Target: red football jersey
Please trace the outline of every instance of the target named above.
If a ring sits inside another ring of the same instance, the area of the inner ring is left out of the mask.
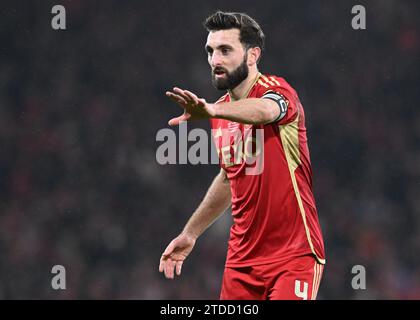
[[[248,266],[280,261],[312,253],[320,263],[325,264],[324,245],[312,189],[312,172],[306,134],[304,110],[295,91],[283,78],[260,74],[246,97],[259,98],[273,96],[281,100],[281,119],[270,124],[262,125],[247,125],[220,119],[210,119],[212,131],[221,167],[227,172],[232,196],[232,213],[234,222],[231,228],[226,265],[230,267]],[[231,97],[227,93],[215,103],[230,102]]]

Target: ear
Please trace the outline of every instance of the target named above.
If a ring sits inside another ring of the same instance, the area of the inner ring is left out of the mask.
[[[248,49],[248,65],[251,66],[257,63],[261,55],[261,50],[259,47],[256,47]]]

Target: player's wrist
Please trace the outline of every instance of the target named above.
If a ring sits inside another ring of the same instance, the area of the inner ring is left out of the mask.
[[[208,113],[210,118],[217,118],[217,105],[215,104],[211,104],[207,103],[207,107]]]
[[[181,235],[182,235],[188,238],[192,241],[196,241],[199,236],[200,235],[196,232],[194,232],[194,231],[187,228],[186,228],[182,231]]]

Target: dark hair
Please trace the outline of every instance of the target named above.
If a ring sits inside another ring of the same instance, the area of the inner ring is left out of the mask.
[[[264,49],[265,41],[265,36],[261,28],[256,21],[245,13],[227,12],[217,11],[206,19],[203,24],[205,28],[209,31],[215,31],[233,29],[239,29],[240,33],[240,41],[247,49],[250,48],[258,47],[262,50]]]

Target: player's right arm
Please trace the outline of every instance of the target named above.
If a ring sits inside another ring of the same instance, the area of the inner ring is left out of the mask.
[[[198,207],[188,221],[180,235],[171,241],[163,253],[160,260],[159,271],[164,273],[166,278],[170,279],[174,279],[174,268],[177,275],[180,275],[183,262],[192,250],[198,237],[231,205],[231,195],[229,182],[225,172],[222,168],[220,173],[216,176],[209,188],[204,198]]]

